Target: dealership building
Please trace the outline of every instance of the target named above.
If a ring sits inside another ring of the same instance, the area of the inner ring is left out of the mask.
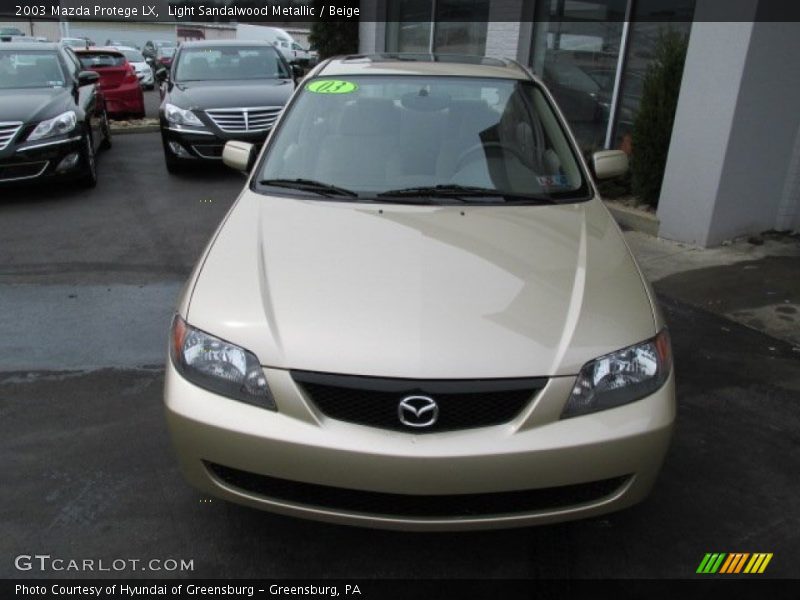
[[[667,28],[687,34],[689,44],[655,224],[659,237],[710,247],[729,239],[770,230],[800,231],[800,61],[800,23],[765,21],[765,6],[769,0],[485,0],[361,0],[360,52],[464,53],[511,57],[530,67],[550,87],[584,150],[627,147],[646,72],[659,34]]]

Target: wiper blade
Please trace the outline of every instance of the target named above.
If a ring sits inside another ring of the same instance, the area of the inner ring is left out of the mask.
[[[264,185],[289,188],[313,192],[326,196],[344,196],[356,198],[359,196],[356,192],[330,184],[314,180],[298,178],[294,179],[265,179],[258,182],[260,185]]]
[[[504,197],[504,193],[495,189],[453,184],[441,185],[412,187],[386,191],[378,194],[377,197],[414,197],[423,196],[446,197]]]
[[[495,189],[472,186],[466,186],[454,184],[414,187],[392,190],[378,194],[378,197],[395,198],[426,197],[435,197],[452,198],[466,202],[468,198],[500,198],[504,203],[525,204],[558,204],[555,199],[543,196],[529,196],[519,195]]]

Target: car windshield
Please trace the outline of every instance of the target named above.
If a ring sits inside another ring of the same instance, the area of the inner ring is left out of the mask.
[[[157,52],[159,56],[170,57],[174,56],[176,49],[175,47],[165,46],[160,46]]]
[[[121,54],[105,52],[82,52],[77,55],[83,69],[91,69],[123,66],[126,61],[125,57]]]
[[[261,192],[329,196],[352,200],[418,201],[424,197],[427,203],[537,201],[573,201],[586,199],[589,190],[571,145],[547,98],[538,86],[528,81],[450,77],[374,75],[339,79],[318,78],[306,83],[273,138],[255,180],[255,189]]]
[[[135,50],[126,50],[120,50],[124,54],[128,61],[133,62],[145,62],[143,55],[139,51]]]
[[[289,73],[273,47],[266,46],[228,46],[215,48],[199,48],[183,50],[178,61],[175,79],[179,81],[214,80],[239,80],[289,78]]]
[[[24,36],[23,32],[17,28],[13,27],[0,27],[0,35]]]
[[[17,50],[0,50],[0,89],[58,87],[65,87],[65,75],[55,51]]]

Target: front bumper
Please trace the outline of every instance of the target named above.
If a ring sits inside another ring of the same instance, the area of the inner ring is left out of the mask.
[[[74,133],[63,139],[51,140],[44,140],[17,145],[7,149],[0,154],[0,185],[10,185],[30,183],[54,177],[69,179],[81,175],[84,164],[81,155],[83,147],[82,134]],[[67,160],[76,155],[80,158],[69,168],[64,168],[71,160]]]
[[[138,78],[135,83],[125,84],[110,90],[107,89],[103,91],[107,113],[113,117],[130,115],[141,116],[145,115],[144,97]]]
[[[668,447],[675,415],[674,376],[655,394],[627,406],[571,419],[557,419],[574,383],[574,377],[552,378],[518,417],[504,425],[443,433],[416,435],[366,427],[325,418],[310,402],[285,370],[264,369],[279,410],[274,412],[224,398],[190,384],[168,363],[165,386],[166,418],[185,478],[204,493],[276,513],[343,524],[406,530],[449,530],[515,527],[582,518],[622,509],[643,500],[652,487]]]
[[[220,161],[225,143],[232,140],[242,141],[254,144],[259,150],[270,131],[232,133],[228,134],[208,128],[204,130],[181,129],[171,126],[162,118],[161,129],[165,150],[180,160]],[[174,148],[176,143],[180,148]]]

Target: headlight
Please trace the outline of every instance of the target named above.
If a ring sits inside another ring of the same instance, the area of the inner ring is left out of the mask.
[[[77,117],[75,111],[67,111],[53,118],[40,122],[29,135],[27,140],[32,141],[56,136],[66,134],[74,130],[77,124]]]
[[[604,410],[633,402],[653,393],[663,385],[669,375],[672,363],[670,342],[668,333],[665,328],[655,337],[649,340],[595,359],[583,366],[563,411],[561,417],[567,418]]]
[[[204,125],[196,115],[192,111],[183,109],[169,103],[165,103],[164,110],[165,117],[169,123],[176,125],[180,125],[196,127],[204,127]]]
[[[181,374],[189,381],[203,388],[230,398],[272,410],[277,410],[261,366],[256,356],[250,352],[240,347],[222,340],[190,326],[177,314],[173,320],[171,334],[170,354],[174,364]]]

